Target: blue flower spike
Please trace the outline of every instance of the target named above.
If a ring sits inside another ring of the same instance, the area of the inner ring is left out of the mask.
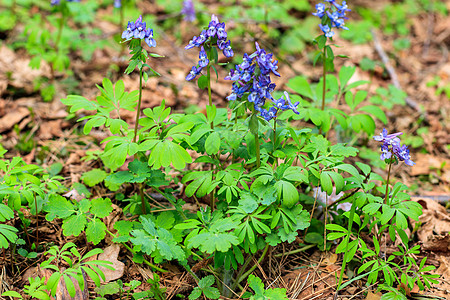
[[[232,49],[230,40],[227,40],[227,33],[225,29],[225,23],[219,21],[218,17],[213,14],[207,28],[203,30],[198,37],[194,36],[185,47],[186,50],[196,47],[200,48],[198,67],[194,66],[186,77],[186,80],[190,81],[200,74],[202,69],[206,67],[210,64],[207,53],[205,49],[209,49],[215,46],[222,51],[225,57],[231,57],[235,54]]]
[[[321,30],[327,38],[331,39],[334,35],[332,28],[342,29],[345,30],[349,30],[349,28],[345,26],[346,12],[352,11],[348,7],[346,1],[343,1],[342,4],[338,4],[335,0],[324,0],[324,3],[318,3],[315,7],[317,11],[311,14],[321,19],[319,26]]]
[[[142,16],[139,16],[139,17],[135,22],[129,21],[127,27],[127,29],[123,32],[121,37],[126,40],[129,40],[134,38],[144,40],[149,47],[156,47],[156,42],[153,38],[153,29],[149,28],[147,30],[146,26],[146,22],[142,22]]]
[[[416,164],[411,160],[409,149],[406,145],[400,145],[400,138],[397,137],[404,133],[400,132],[391,134],[388,134],[387,130],[385,127],[380,134],[373,137],[375,141],[382,142],[380,160],[390,159],[393,155],[400,161],[404,161],[406,165],[412,166]]]

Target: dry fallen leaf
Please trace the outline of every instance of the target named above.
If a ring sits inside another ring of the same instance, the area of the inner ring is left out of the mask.
[[[423,214],[419,217],[419,221],[423,225],[418,229],[417,233],[420,241],[424,243],[428,241],[433,235],[445,235],[450,232],[450,216],[446,209],[436,201],[428,198],[412,197],[412,200],[417,202],[422,205],[423,209]],[[413,226],[416,222],[412,219]]]
[[[112,266],[115,270],[114,271],[100,266],[99,268],[101,269],[105,276],[105,281],[101,281],[106,283],[123,277],[125,264],[117,260],[120,250],[120,246],[117,244],[113,244],[105,248],[103,253],[99,254],[97,259],[112,262]]]
[[[381,299],[382,294],[380,293],[382,292],[379,292],[375,294],[371,292],[368,292],[367,296],[366,296],[365,300],[377,300]]]
[[[18,123],[24,118],[30,114],[30,112],[27,108],[23,107],[17,107],[19,108],[10,111],[4,116],[0,119],[0,132],[5,132],[3,131],[10,130],[16,124]]]

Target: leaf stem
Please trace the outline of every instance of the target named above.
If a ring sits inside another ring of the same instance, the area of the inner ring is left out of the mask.
[[[267,253],[269,248],[269,244],[266,244],[266,245],[262,254],[258,260],[256,264],[255,264],[245,273],[240,277],[237,280],[237,284],[238,284],[250,275],[258,266],[264,258]]]
[[[255,139],[255,144],[256,160],[256,167],[259,168],[261,164],[260,157],[260,148],[258,132],[254,135]]]
[[[38,236],[39,231],[38,216],[38,208],[36,195],[34,192],[34,198],[36,214],[35,213],[36,221],[36,240],[35,244],[36,246],[36,250],[37,252],[39,242],[38,244],[39,234]]]
[[[137,111],[136,113],[135,126],[133,139],[133,143],[136,143],[137,137],[137,133],[139,120],[140,114],[141,105],[142,93],[142,79],[143,75],[142,68],[143,68],[142,66],[139,70],[139,94]]]
[[[389,189],[389,185],[390,177],[392,162],[392,157],[389,162],[388,172],[387,176],[386,187],[385,198],[384,203],[387,204]],[[392,156],[394,155],[392,152]]]
[[[323,91],[322,100],[322,105],[321,110],[324,111],[325,109],[325,104],[326,86],[326,44],[323,49],[323,86],[322,93]]]

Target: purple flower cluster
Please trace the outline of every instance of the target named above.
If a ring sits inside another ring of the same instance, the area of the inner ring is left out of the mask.
[[[146,22],[142,22],[142,16],[138,16],[140,17],[134,22],[129,21],[127,27],[127,28],[122,34],[122,38],[128,40],[133,38],[140,39],[145,41],[149,47],[156,47],[156,42],[153,38],[153,29],[146,29]]]
[[[390,134],[388,134],[386,128],[384,128],[381,134],[373,137],[375,140],[383,143],[381,149],[382,153],[380,157],[381,160],[390,159],[393,155],[399,159],[397,160],[404,161],[407,165],[412,166],[416,164],[411,160],[410,155],[409,148],[405,145],[400,146],[400,140],[397,136],[404,134],[401,132]]]
[[[318,25],[327,38],[333,38],[334,33],[331,28],[337,28],[339,29],[350,30],[345,26],[346,12],[351,11],[348,7],[346,1],[343,1],[341,5],[337,4],[335,0],[324,0],[325,3],[320,3],[316,4],[316,12],[312,14],[323,20],[322,23]],[[329,3],[329,8],[327,8],[326,3]]]
[[[184,0],[181,12],[184,16],[184,20],[190,22],[192,22],[196,20],[196,17],[194,5],[192,0]]]
[[[207,28],[202,31],[198,37],[194,36],[193,38],[185,48],[186,49],[190,49],[196,47],[201,47],[198,66],[193,66],[189,74],[187,75],[186,80],[190,81],[200,74],[203,68],[207,66],[209,62],[206,52],[203,45],[205,45],[209,48],[216,46],[223,51],[224,56],[228,57],[232,57],[234,53],[232,49],[230,40],[227,40],[227,33],[225,29],[225,23],[220,23],[218,19],[215,15],[212,15],[211,20]]]
[[[51,4],[52,6],[59,5],[61,1],[62,0],[51,0]],[[72,2],[80,2],[80,0],[67,0],[65,1]]]
[[[259,112],[261,117],[269,121],[275,117],[279,111],[290,109],[294,111],[298,115],[297,107],[299,103],[292,104],[287,92],[284,93],[284,96],[277,100],[273,98],[272,93],[276,87],[275,83],[272,83],[270,75],[273,74],[279,77],[277,61],[273,61],[273,53],[268,53],[259,47],[258,43],[255,43],[257,51],[250,55],[244,53],[243,62],[230,71],[229,75],[224,78],[227,80],[233,80],[232,93],[226,98],[231,101],[242,99],[246,94],[248,101],[253,103],[255,110]],[[265,109],[266,99],[272,100],[273,105],[269,110]]]
[[[121,1],[122,0],[114,0],[114,7],[116,8],[120,8],[122,6]]]

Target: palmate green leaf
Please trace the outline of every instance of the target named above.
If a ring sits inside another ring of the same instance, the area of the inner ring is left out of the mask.
[[[98,104],[85,98],[81,96],[75,95],[70,95],[66,98],[61,100],[62,103],[68,106],[71,106],[70,111],[71,114],[80,110],[97,110],[98,106]]]
[[[78,236],[85,228],[86,222],[87,224],[86,216],[83,214],[77,214],[71,216],[63,221],[63,223],[62,227],[64,236],[69,236],[73,235],[74,236]]]
[[[171,164],[177,169],[183,169],[187,163],[191,163],[192,159],[188,152],[183,148],[179,145],[169,140],[165,140],[156,144],[151,153],[149,157],[148,164],[155,169],[159,169],[161,167],[167,167]]]
[[[249,214],[255,211],[258,207],[257,198],[252,194],[248,192],[243,192],[239,195],[241,195],[241,199],[239,199],[239,208],[243,209],[245,212]]]
[[[81,176],[81,180],[87,185],[90,187],[92,187],[97,184],[101,182],[107,177],[107,173],[104,171],[100,169],[93,169],[85,173]]]
[[[72,203],[65,198],[60,195],[54,194],[50,194],[49,197],[49,202],[44,206],[43,210],[49,213],[45,216],[47,221],[52,221],[56,218],[66,219],[68,217],[75,213],[74,207]]]
[[[183,263],[186,259],[185,253],[181,247],[177,243],[170,232],[164,228],[158,228],[158,234],[159,238],[157,242],[157,248],[162,259],[171,260],[175,259]],[[162,260],[155,257],[155,262],[158,263],[162,262]]]
[[[111,200],[108,198],[102,199],[104,198],[96,198],[91,201],[91,206],[90,213],[94,215],[99,218],[103,218],[109,215],[112,211],[113,210]]]
[[[130,238],[130,241],[136,246],[143,252],[149,255],[151,255],[156,249],[156,240],[155,238],[151,238],[145,231],[141,230],[132,230],[131,233],[133,237]]]
[[[232,246],[239,244],[239,240],[234,234],[230,233],[220,233],[204,232],[206,233],[201,233],[196,236],[192,237],[189,241],[189,247],[198,248],[202,251],[211,254],[217,251],[227,252]]]
[[[106,234],[106,226],[100,219],[96,218],[89,222],[86,228],[86,237],[88,242],[92,242],[95,246],[97,244],[105,238]]]

